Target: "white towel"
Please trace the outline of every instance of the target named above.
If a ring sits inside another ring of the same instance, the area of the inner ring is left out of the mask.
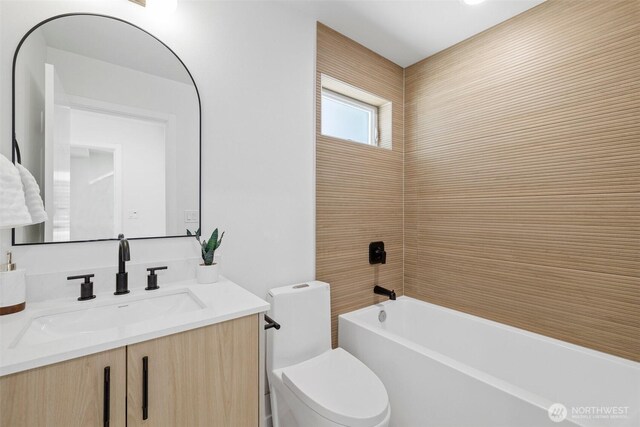
[[[10,228],[32,224],[31,216],[26,205],[22,181],[19,173],[16,167],[7,158],[0,154],[0,228]]]
[[[26,206],[31,216],[31,224],[37,224],[46,221],[48,217],[44,207],[40,193],[40,189],[38,184],[33,176],[25,167],[18,163],[16,165],[22,181]]]

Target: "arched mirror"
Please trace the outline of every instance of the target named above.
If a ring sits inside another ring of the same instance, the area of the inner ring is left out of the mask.
[[[14,159],[31,172],[40,188],[48,218],[44,223],[14,229],[13,245],[86,241],[116,239],[121,232],[128,238],[184,237],[188,230],[195,232],[200,226],[200,100],[193,78],[184,64],[171,49],[149,33],[120,19],[92,14],[71,14],[54,17],[39,24],[27,33],[16,50],[13,68],[13,113]]]

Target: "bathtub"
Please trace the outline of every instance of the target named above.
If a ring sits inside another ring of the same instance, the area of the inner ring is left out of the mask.
[[[383,381],[391,398],[391,427],[499,427],[594,426],[613,427],[640,426],[640,364],[627,360],[407,297],[393,300],[339,316],[339,344],[370,367]]]

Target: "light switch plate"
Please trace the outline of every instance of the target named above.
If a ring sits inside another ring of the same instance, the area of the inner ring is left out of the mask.
[[[185,210],[184,213],[184,222],[187,223],[198,223],[199,221],[199,211],[197,210]]]

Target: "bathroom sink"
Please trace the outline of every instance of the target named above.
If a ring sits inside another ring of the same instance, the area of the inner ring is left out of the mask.
[[[26,346],[54,341],[65,338],[76,337],[80,339],[84,336],[98,332],[130,326],[137,323],[198,310],[206,306],[187,289],[176,293],[124,300],[105,305],[82,308],[71,308],[33,318],[11,344],[10,348]]]

